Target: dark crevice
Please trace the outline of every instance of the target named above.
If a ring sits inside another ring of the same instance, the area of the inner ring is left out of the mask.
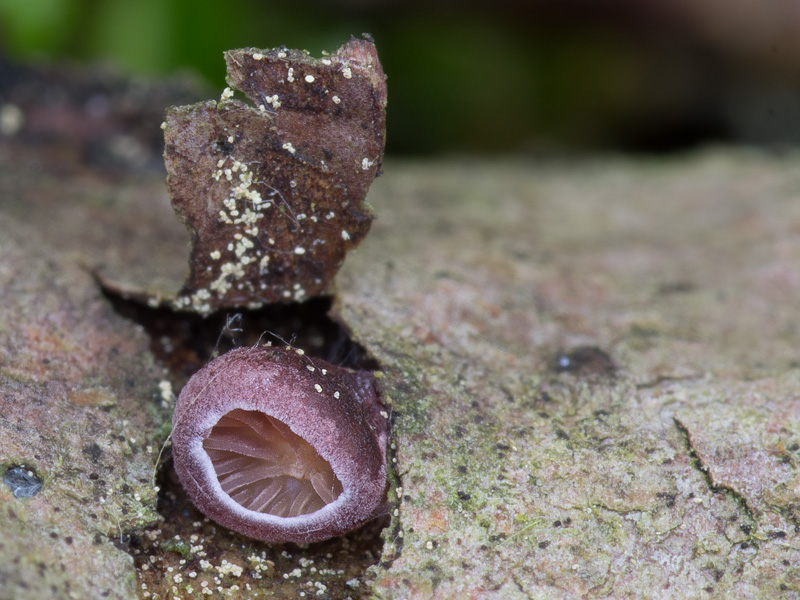
[[[729,486],[716,483],[712,477],[709,468],[702,460],[692,444],[690,434],[688,429],[676,416],[673,421],[680,435],[683,439],[693,467],[700,473],[709,489],[714,493],[727,495],[741,508],[746,517],[754,523],[757,521],[751,508],[744,497],[736,490]]]
[[[216,312],[205,318],[193,313],[177,312],[165,307],[152,308],[137,301],[125,299],[111,291],[103,290],[117,313],[143,326],[151,339],[151,351],[168,369],[175,385],[182,386],[192,374],[207,364],[213,357],[238,347],[270,343],[274,345],[288,344],[305,351],[308,355],[319,358],[336,365],[358,370],[376,370],[378,366],[362,346],[350,338],[344,326],[328,316],[333,302],[330,297],[315,298],[305,302],[282,305],[270,305],[257,309],[240,309]]]
[[[402,554],[404,546],[404,537],[403,526],[399,514],[401,502],[398,491],[402,489],[401,473],[396,469],[396,446],[392,442],[387,449],[387,474],[391,491],[388,495],[386,522],[387,530],[383,537],[390,541],[389,545],[382,548],[380,567],[388,570]],[[397,415],[395,412],[390,412],[390,434],[393,429]],[[394,514],[396,518],[390,518],[389,514]]]

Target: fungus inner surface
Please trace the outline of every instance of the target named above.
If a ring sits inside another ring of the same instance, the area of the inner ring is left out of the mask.
[[[334,501],[342,491],[342,486],[328,462],[320,456],[308,442],[291,431],[286,424],[260,412],[236,409],[227,413],[219,420],[203,443],[204,448],[210,458],[222,488],[235,501],[247,509],[282,517],[292,517],[312,513]]]

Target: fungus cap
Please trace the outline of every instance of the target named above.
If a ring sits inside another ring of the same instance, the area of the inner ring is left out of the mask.
[[[237,349],[217,358],[195,374],[181,391],[173,418],[173,459],[178,476],[192,501],[204,514],[222,525],[250,537],[271,542],[316,542],[351,531],[385,511],[387,423],[372,374],[334,366],[289,348],[262,347]]]

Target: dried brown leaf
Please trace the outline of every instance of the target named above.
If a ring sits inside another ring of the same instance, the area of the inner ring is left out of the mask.
[[[245,94],[255,106],[236,99],[228,88],[219,100],[170,109],[165,122],[167,178],[174,208],[192,233],[191,273],[174,306],[207,313],[221,307],[258,306],[264,303],[298,301],[327,292],[348,250],[358,245],[369,230],[373,213],[364,201],[369,186],[381,166],[385,135],[386,81],[372,41],[353,39],[331,55],[317,60],[297,50],[233,50],[226,53],[229,85]]]

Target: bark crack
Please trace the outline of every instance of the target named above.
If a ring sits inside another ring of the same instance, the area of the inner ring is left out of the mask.
[[[753,533],[754,533],[756,521],[753,510],[749,505],[746,499],[739,491],[728,485],[716,482],[713,477],[710,468],[703,460],[695,448],[687,425],[680,421],[678,417],[673,417],[673,421],[679,433],[683,440],[692,465],[702,476],[707,486],[713,493],[724,494],[731,498],[741,509],[745,515],[753,524]]]

